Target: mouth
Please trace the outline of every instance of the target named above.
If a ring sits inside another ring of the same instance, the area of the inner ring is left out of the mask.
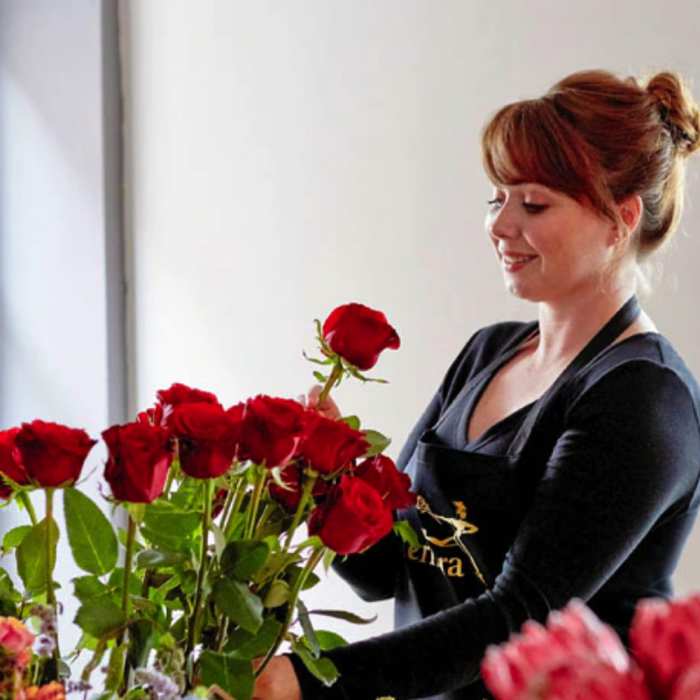
[[[526,266],[526,265],[537,257],[536,255],[526,255],[504,254],[500,254],[500,261],[505,271],[510,272],[516,272]]]

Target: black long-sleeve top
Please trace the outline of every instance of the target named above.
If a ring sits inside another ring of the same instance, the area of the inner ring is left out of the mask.
[[[527,324],[503,323],[484,329],[473,336],[450,368],[440,388],[411,433],[397,463],[420,484],[425,464],[420,460],[427,440],[431,454],[442,449],[447,467],[444,508],[453,505],[452,519],[440,533],[434,506],[402,512],[428,540],[416,551],[391,535],[367,551],[338,563],[336,569],[366,601],[395,597],[395,631],[328,652],[342,676],[331,688],[323,687],[293,658],[305,700],[371,700],[387,694],[397,699],[433,697],[478,700],[488,696],[479,679],[479,666],[487,646],[504,641],[528,619],[543,621],[551,610],[561,608],[572,598],[584,599],[600,618],[614,627],[624,640],[637,602],[642,598],[672,595],[671,576],[695,518],[700,498],[700,389],[681,358],[663,336],[655,333],[637,334],[607,348],[564,385],[540,414],[515,455],[507,454],[532,405],[527,406],[493,426],[472,444],[467,442],[466,429],[471,411],[490,376],[465,395],[461,389],[517,339],[529,334]],[[458,563],[453,550],[435,549],[457,519],[464,521],[467,558]],[[477,465],[463,470],[454,450],[473,454]],[[434,429],[445,409],[456,401],[448,417]]]

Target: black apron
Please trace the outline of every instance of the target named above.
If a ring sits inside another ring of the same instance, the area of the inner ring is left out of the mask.
[[[544,413],[554,410],[560,390],[634,322],[640,311],[636,297],[632,297],[588,343],[542,396],[532,404],[506,454],[498,456],[453,447],[438,439],[435,430],[455,411],[459,411],[468,397],[519,351],[521,344],[538,331],[536,324],[528,324],[509,347],[469,381],[444,411],[433,428],[424,432],[406,468],[418,495],[417,506],[403,512],[423,541],[420,548],[406,548],[405,568],[397,587],[396,602],[396,627],[409,624],[478,596],[492,587],[527,509],[528,499],[524,494],[535,491],[548,457],[527,455],[527,445]],[[491,697],[480,680],[459,690],[434,696],[429,700],[481,700]]]

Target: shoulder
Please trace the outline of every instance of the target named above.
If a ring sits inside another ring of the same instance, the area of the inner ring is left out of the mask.
[[[630,402],[633,398],[637,400],[636,409],[643,407],[655,409],[654,413],[664,410],[665,402],[672,400],[673,404],[684,403],[695,421],[699,423],[700,409],[700,389],[695,378],[683,360],[666,338],[658,333],[645,333],[629,337],[609,347],[578,375],[573,386],[572,401],[585,400],[592,395],[604,393],[613,405]],[[629,406],[630,413],[635,407]]]

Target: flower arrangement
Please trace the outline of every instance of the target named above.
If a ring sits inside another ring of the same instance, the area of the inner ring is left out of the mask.
[[[519,635],[514,635],[508,643],[489,649],[482,663],[482,676],[497,700],[696,700],[700,697],[700,594],[672,602],[658,599],[643,600],[637,607],[630,631],[631,654],[627,651],[613,630],[602,622],[581,601],[572,601],[563,611],[551,613],[545,626],[532,622],[526,622]]]
[[[125,526],[119,529],[79,487],[83,466],[97,441],[81,429],[37,420],[0,432],[0,497],[25,509],[31,522],[3,534],[3,554],[14,556],[21,587],[0,568],[0,658],[0,699],[58,700],[68,693],[100,687],[99,700],[118,697],[175,700],[184,696],[251,698],[255,676],[285,643],[321,681],[331,684],[338,672],[321,652],[344,642],[338,634],[316,628],[312,620],[324,615],[361,623],[363,619],[343,611],[308,610],[300,596],[319,580],[314,570],[334,557],[363,551],[393,530],[411,541],[413,533],[393,523],[392,511],[415,502],[409,480],[383,452],[390,441],[378,432],[361,428],[358,417],[333,420],[295,400],[260,395],[225,409],[215,394],[178,384],[157,393],[157,402],[132,422],[107,428],[101,435],[107,455],[103,474],[114,510],[121,513]],[[320,367],[314,374],[323,384],[319,404],[345,376],[380,382],[361,374],[375,365],[382,350],[399,347],[399,337],[382,313],[356,303],[334,309],[323,325],[316,323],[321,357],[308,358]],[[73,558],[83,574],[72,581],[73,594],[80,604],[74,621],[83,634],[75,650],[64,654],[59,642],[60,608],[54,576],[59,528],[54,512],[54,499],[62,494],[66,536]],[[38,518],[28,493],[42,491],[46,511]],[[79,657],[84,664],[80,680],[70,680],[70,663]]]

